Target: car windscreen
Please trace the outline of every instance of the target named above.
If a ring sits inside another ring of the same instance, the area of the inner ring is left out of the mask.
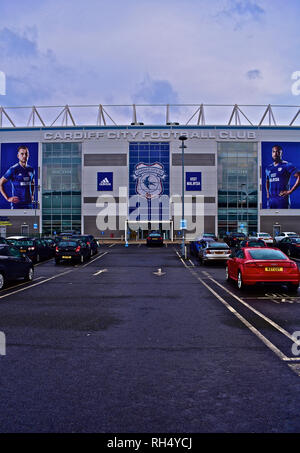
[[[30,240],[10,240],[10,242],[17,246],[33,246],[34,244],[34,242]]]
[[[296,237],[297,235],[297,233],[296,233],[290,232],[292,233],[287,233],[287,236],[290,237]]]
[[[208,248],[211,249],[215,250],[218,249],[225,250],[223,249],[229,250],[229,249],[228,245],[224,243],[213,242],[209,244],[208,243]]]
[[[75,247],[79,245],[77,242],[73,241],[60,241],[59,246],[60,247]]]
[[[162,236],[158,233],[153,233],[149,234],[149,237],[160,237]]]
[[[250,250],[249,251],[249,255],[250,255],[252,259],[259,260],[286,260],[288,259],[282,252],[278,250],[274,250],[265,248],[260,248],[262,249]]]
[[[83,241],[88,242],[89,240],[88,236],[73,236],[73,238],[79,240]]]
[[[292,242],[295,243],[300,243],[300,237],[295,237],[297,238],[292,238]]]
[[[259,233],[258,236],[261,237],[269,238],[271,236],[269,234],[265,233]]]

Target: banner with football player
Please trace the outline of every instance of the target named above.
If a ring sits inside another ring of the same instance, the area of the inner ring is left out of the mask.
[[[38,177],[38,143],[1,143],[1,164],[0,187],[0,209],[36,209],[38,197],[37,191]]]
[[[300,209],[300,142],[262,142],[262,209]]]

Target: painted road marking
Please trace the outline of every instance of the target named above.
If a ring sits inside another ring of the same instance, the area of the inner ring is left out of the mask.
[[[210,276],[209,279],[212,281],[233,297],[239,302],[245,306],[250,310],[256,314],[263,319],[288,338],[294,342],[294,338],[291,334],[281,327],[276,323],[266,316],[262,314],[262,313],[251,306],[233,293]]]
[[[157,268],[159,269],[155,272],[152,273],[158,276],[162,276],[166,274],[164,271],[163,273],[161,268]]]
[[[112,244],[107,247],[110,248],[116,245],[117,244]]]
[[[93,274],[94,276],[101,275],[99,274],[109,271],[107,269],[102,269]]]
[[[36,286],[40,285],[56,278],[60,276],[65,275],[73,271],[74,270],[69,270],[51,277],[44,280],[40,282],[36,283],[30,285],[12,292],[2,295],[0,295],[0,299],[7,297],[12,295],[26,290]]]
[[[186,268],[189,269],[193,276],[197,278],[197,280],[211,292],[225,307],[245,325],[254,335],[258,338],[278,357],[283,361],[287,361],[291,360],[260,332],[241,315],[227,302],[206,283],[203,279],[199,277],[195,270],[189,266],[187,266],[185,262],[181,260]],[[290,366],[292,370],[296,372],[296,374],[300,375],[294,367]],[[204,275],[209,275],[207,272],[203,271]],[[177,255],[180,257],[176,250]],[[291,335],[287,332],[288,336]]]
[[[94,259],[85,264],[86,265],[81,266],[81,268],[84,268],[97,260],[101,258],[110,252],[105,252],[103,253]]]

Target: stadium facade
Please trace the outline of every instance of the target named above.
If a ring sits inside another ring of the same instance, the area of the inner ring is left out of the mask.
[[[99,237],[125,238],[126,231],[131,238],[143,238],[150,227],[149,222],[156,222],[167,238],[173,239],[182,235],[180,226],[182,186],[182,152],[180,136],[186,135],[184,154],[184,187],[186,216],[190,215],[191,224],[187,226],[190,237],[205,231],[223,234],[228,231],[256,232],[262,231],[274,234],[278,231],[295,231],[299,233],[300,189],[297,185],[297,172],[300,167],[300,127],[293,124],[284,126],[257,124],[204,125],[200,118],[195,125],[172,123],[149,126],[137,122],[135,117],[131,125],[101,124],[93,126],[77,126],[73,120],[71,125],[46,125],[36,110],[32,111],[42,122],[18,128],[2,108],[0,129],[2,190],[0,196],[0,230],[2,235],[43,233],[52,235],[67,230],[76,230]],[[18,150],[21,145],[28,150],[28,166],[33,169],[34,181],[18,172]],[[19,191],[28,190],[30,183],[33,187],[31,204],[11,202],[17,186]],[[281,159],[273,164],[272,151],[275,146],[279,146]],[[16,169],[14,179],[7,172],[13,165]],[[195,228],[195,220],[197,216],[201,217],[200,227]],[[283,196],[281,192],[293,189],[292,193]],[[272,120],[271,109],[265,111]],[[69,109],[63,113],[72,115]]]

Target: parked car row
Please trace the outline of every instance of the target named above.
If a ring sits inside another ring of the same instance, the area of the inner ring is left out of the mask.
[[[77,235],[63,236],[52,238],[48,237],[42,238],[30,238],[22,236],[14,236],[6,238],[0,237],[0,290],[4,287],[7,281],[22,278],[28,281],[33,280],[34,274],[34,269],[33,264],[48,259],[54,258],[57,265],[62,261],[71,261],[82,262],[89,259],[93,255],[98,254],[98,244],[94,237],[89,235]]]
[[[297,263],[289,258],[300,255],[300,237],[291,233],[286,234],[280,241],[276,241],[275,246],[271,237],[266,233],[258,233],[247,238],[243,233],[234,232],[226,236],[224,243],[206,239],[199,237],[190,243],[190,250],[191,254],[199,258],[200,263],[205,264],[210,261],[226,263],[226,281],[232,280],[236,282],[239,289],[243,289],[249,286],[264,284],[278,284],[287,286],[289,291],[294,292],[298,290],[300,279],[300,274]]]

